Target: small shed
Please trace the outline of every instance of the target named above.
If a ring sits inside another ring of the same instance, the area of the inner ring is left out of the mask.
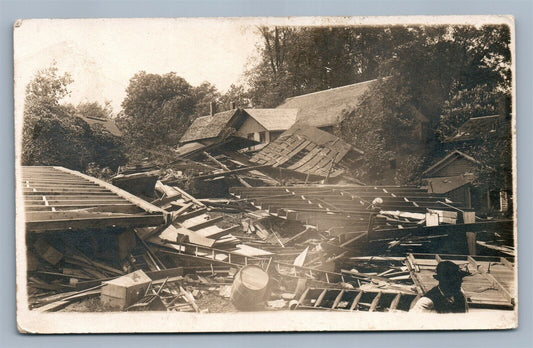
[[[492,191],[486,188],[477,187],[472,184],[477,178],[476,172],[483,164],[472,157],[460,151],[455,150],[423,172],[423,179],[427,184],[429,192],[444,194],[454,201],[463,201],[468,208],[473,208],[477,210],[490,210],[497,209],[505,212],[508,208],[508,197],[505,191]]]

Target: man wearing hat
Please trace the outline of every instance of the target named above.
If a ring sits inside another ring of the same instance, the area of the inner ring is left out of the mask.
[[[468,311],[467,299],[461,290],[462,278],[470,273],[460,270],[458,265],[450,261],[442,261],[437,265],[435,279],[438,280],[439,284],[427,292],[424,296],[420,298],[410,312],[426,312],[449,313],[464,313]]]

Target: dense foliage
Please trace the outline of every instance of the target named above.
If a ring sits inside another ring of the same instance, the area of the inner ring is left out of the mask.
[[[99,110],[103,112],[106,108],[94,103],[82,104],[77,108],[68,104],[60,104],[61,99],[68,95],[68,85],[73,81],[68,74],[59,75],[57,67],[53,66],[37,73],[33,80],[27,85],[24,109],[24,119],[22,149],[22,165],[59,165],[72,169],[84,171],[90,166],[94,168],[103,168],[108,167],[114,170],[126,161],[120,140],[98,126],[91,127],[82,119],[76,116],[80,114],[85,114],[89,110]]]
[[[141,149],[146,149],[161,145],[176,145],[180,136],[189,126],[195,106],[192,86],[184,79],[173,73],[168,73],[163,75],[151,74],[141,71],[132,77],[126,91],[127,95],[122,104],[123,111],[120,115],[119,123],[129,144]]]
[[[345,116],[345,120],[337,130],[337,134],[366,153],[355,176],[368,183],[415,183],[420,179],[422,170],[441,158],[449,148],[442,143],[443,139],[456,131],[458,127],[471,117],[495,114],[508,115],[510,111],[511,73],[510,32],[507,26],[433,26],[331,27],[307,28],[263,27],[259,29],[263,39],[260,62],[248,72],[249,96],[255,107],[274,107],[289,97],[377,78],[381,79],[364,98],[359,108]],[[476,144],[464,144],[460,147],[482,162],[498,163],[492,177],[510,177],[509,166],[500,164],[510,159],[510,132],[498,137],[490,137]],[[495,150],[502,155],[497,159],[487,155]],[[422,125],[428,129],[422,131],[415,134],[414,130]]]

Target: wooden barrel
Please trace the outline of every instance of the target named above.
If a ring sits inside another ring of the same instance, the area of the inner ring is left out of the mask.
[[[247,265],[242,268],[235,276],[231,291],[231,301],[236,308],[240,310],[252,310],[258,307],[265,299],[269,281],[269,275],[259,267],[254,265]]]

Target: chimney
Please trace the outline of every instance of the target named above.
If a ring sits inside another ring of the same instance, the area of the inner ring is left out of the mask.
[[[231,103],[230,101],[230,109],[233,110],[236,108],[236,104],[233,100]]]
[[[210,102],[210,115],[213,116],[215,115],[216,111],[216,103],[214,102]]]

